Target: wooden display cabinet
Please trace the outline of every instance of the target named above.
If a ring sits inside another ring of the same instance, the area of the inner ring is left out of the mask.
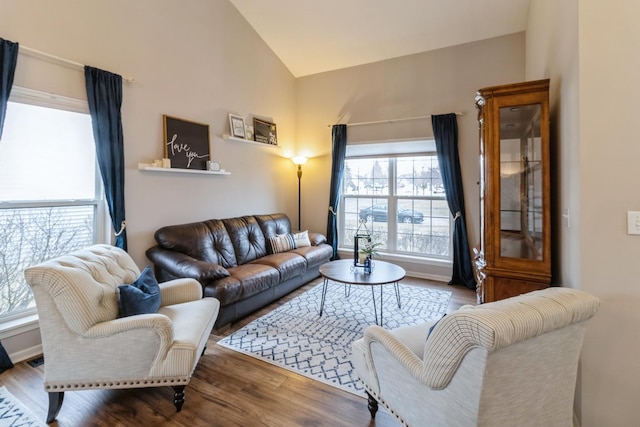
[[[478,284],[478,303],[495,301],[550,286],[551,281],[550,198],[549,80],[535,81],[484,88],[477,92],[476,101],[480,131],[480,244],[475,259]]]

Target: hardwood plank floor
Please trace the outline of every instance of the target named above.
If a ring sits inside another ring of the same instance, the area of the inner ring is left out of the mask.
[[[371,420],[367,407],[366,399],[296,374],[281,368],[217,345],[217,341],[321,282],[317,279],[268,306],[222,330],[214,330],[209,339],[208,347],[186,389],[186,400],[182,412],[176,413],[173,404],[173,390],[169,387],[120,390],[85,390],[65,393],[64,403],[56,421],[50,425],[63,427],[90,426],[175,426],[181,427],[242,426],[286,427],[291,426],[366,426],[389,427],[399,425],[393,417],[381,409],[377,414],[375,420]],[[45,420],[49,398],[42,386],[44,366],[33,368],[24,361],[0,375],[0,385],[4,385],[40,419]],[[475,291],[463,287],[407,277],[401,283],[452,291],[452,296],[447,312],[451,312],[465,304],[476,304]]]

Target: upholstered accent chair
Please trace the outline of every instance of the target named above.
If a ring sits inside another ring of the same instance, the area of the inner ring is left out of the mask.
[[[435,322],[389,330],[370,325],[364,332],[364,337],[353,344],[353,364],[366,389],[369,401],[369,409],[373,418],[380,403],[405,426],[572,426],[573,406],[578,364],[585,328],[585,322],[596,313],[600,302],[596,297],[581,291],[565,288],[550,288],[479,306],[465,306]]]
[[[25,276],[34,293],[38,313],[45,364],[44,387],[49,396],[48,422],[53,422],[61,408],[65,391],[97,389],[141,388],[163,386],[173,386],[175,410],[180,411],[184,402],[184,388],[188,383],[204,350],[219,310],[219,301],[213,298],[202,298],[202,286],[195,279],[179,279],[159,284],[161,297],[160,308],[154,313],[119,317],[119,286],[133,283],[142,274],[129,255],[121,249],[107,245],[96,245],[25,269]]]

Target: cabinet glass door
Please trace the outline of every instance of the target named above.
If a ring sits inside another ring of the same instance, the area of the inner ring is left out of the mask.
[[[542,153],[540,129],[541,104],[501,107],[500,109],[500,256],[504,257],[543,260],[543,210]]]

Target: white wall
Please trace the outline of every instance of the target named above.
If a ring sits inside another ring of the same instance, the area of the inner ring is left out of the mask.
[[[469,237],[472,247],[479,237],[479,196],[478,192],[479,166],[479,149],[477,115],[473,98],[479,88],[500,84],[524,81],[524,33],[519,33],[487,40],[330,72],[303,77],[297,80],[297,140],[300,150],[314,156],[304,167],[306,171],[303,186],[303,228],[322,229],[326,227],[331,167],[331,129],[327,125],[392,119],[458,112],[465,114],[458,118],[460,163],[462,170]],[[387,124],[347,128],[348,140],[381,140],[394,138],[433,137],[430,119],[391,126]],[[450,267],[426,266],[417,264],[404,264],[408,272],[451,278]]]
[[[577,392],[578,410],[584,427],[638,425],[637,406],[640,390],[640,366],[637,355],[640,345],[637,339],[640,322],[640,263],[640,236],[626,235],[626,210],[640,210],[637,185],[640,180],[636,159],[640,157],[640,130],[635,124],[635,108],[640,89],[635,82],[640,70],[640,32],[636,23],[640,10],[640,3],[621,0],[602,2],[571,0],[560,2],[552,0],[532,0],[527,31],[527,79],[550,77],[552,81],[552,110],[557,148],[557,214],[568,207],[571,211],[571,227],[560,221],[556,234],[559,238],[560,283],[590,292],[601,298],[601,309],[588,325],[581,361],[580,379]]]
[[[86,1],[82,0],[33,0],[27,1],[9,0],[0,2],[0,37],[47,53],[135,78],[135,84],[124,84],[122,113],[124,132],[127,229],[130,253],[140,268],[149,263],[144,253],[153,243],[153,232],[163,225],[257,213],[287,212],[294,222],[297,215],[297,199],[295,167],[290,160],[279,156],[295,152],[295,78],[227,0],[135,0]],[[162,114],[210,124],[211,155],[233,174],[229,176],[149,173],[137,170],[137,163],[163,157]],[[34,88],[79,97],[85,96],[83,71],[57,66],[20,54],[15,84],[32,84]],[[283,148],[278,149],[222,140],[221,135],[229,132],[228,117],[229,112],[248,117],[253,115],[274,120],[277,125],[278,139]],[[10,353],[29,346],[38,336],[36,331],[22,341],[2,341]]]
[[[554,256],[552,261],[554,282],[570,287],[577,287],[580,282],[580,226],[581,222],[580,209],[580,164],[579,151],[580,147],[579,108],[578,0],[569,0],[561,2],[543,1],[532,4],[530,8],[526,47],[527,67],[527,81],[550,77],[550,94],[552,174],[553,191],[552,197],[553,239],[552,243]],[[563,218],[563,214],[568,214],[569,218]]]
[[[27,1],[3,1],[0,5],[0,37],[55,55],[135,78],[135,84],[124,84],[123,118],[126,169],[125,176],[129,251],[140,266],[149,263],[143,252],[153,244],[153,232],[162,225],[248,214],[284,211],[296,218],[295,168],[291,162],[277,157],[295,150],[295,79],[228,1],[181,0],[114,0],[106,2],[76,0],[48,1]],[[137,170],[137,163],[163,157],[162,114],[170,115],[210,125],[211,153],[233,175],[223,176],[146,173]],[[252,115],[274,120],[278,127],[280,150],[224,141],[221,137],[224,132],[228,133],[228,115],[230,111],[248,118]],[[59,76],[53,75],[44,87],[65,91]],[[68,73],[84,88],[83,72],[65,69],[61,73]],[[18,69],[16,84],[21,83],[32,66]],[[31,59],[33,67],[50,66]]]

